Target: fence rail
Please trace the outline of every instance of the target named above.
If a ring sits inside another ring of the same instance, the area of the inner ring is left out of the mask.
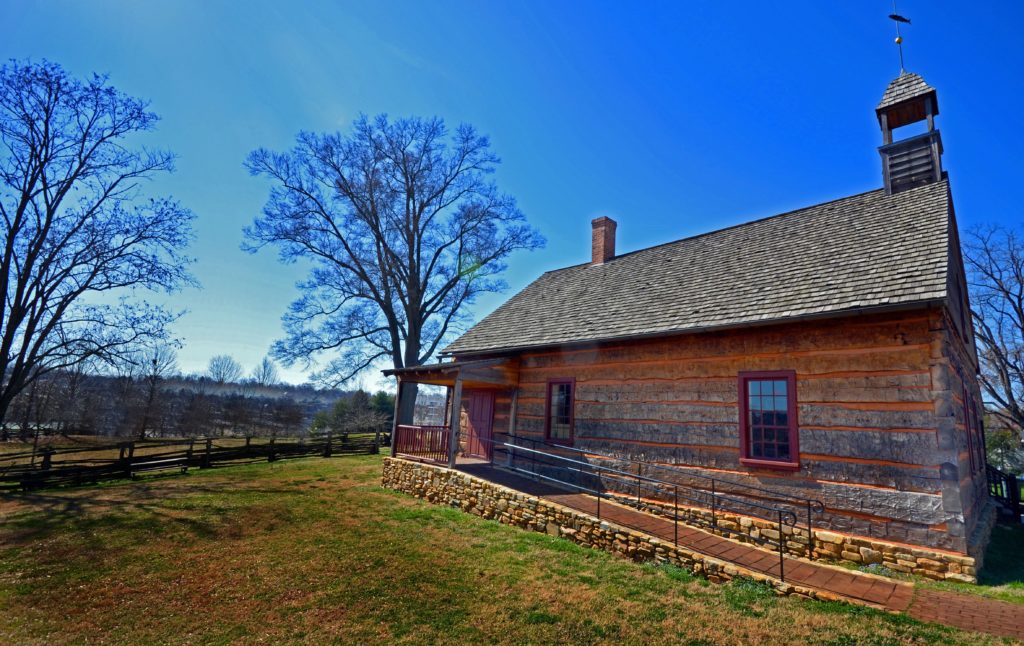
[[[0,456],[0,488],[35,489],[62,485],[91,483],[103,480],[129,478],[141,473],[175,469],[183,472],[190,468],[201,468],[303,457],[378,453],[382,441],[388,439],[379,432],[331,434],[301,439],[283,438],[199,438],[172,440],[138,440],[98,446],[59,448],[45,448],[35,452],[23,452]]]

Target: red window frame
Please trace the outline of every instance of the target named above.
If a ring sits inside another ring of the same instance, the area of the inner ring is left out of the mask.
[[[575,429],[575,378],[552,378],[547,380],[546,385],[544,418],[545,422],[544,435],[546,441],[560,444],[571,447],[574,443]],[[551,400],[552,386],[556,385],[568,385],[570,402],[569,407],[569,438],[552,438],[551,435]]]
[[[741,450],[740,463],[748,467],[788,470],[796,470],[800,469],[799,456],[799,426],[797,416],[796,372],[791,370],[781,370],[777,371],[747,371],[739,373],[738,386],[740,445]],[[786,395],[788,444],[790,448],[790,459],[775,459],[751,455],[752,447],[749,408],[749,393],[748,384],[753,381],[778,381],[783,380],[787,381]]]

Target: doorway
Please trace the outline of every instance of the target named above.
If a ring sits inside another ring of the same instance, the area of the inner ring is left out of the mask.
[[[492,430],[494,402],[494,392],[489,390],[471,390],[466,393],[466,405],[468,417],[467,439],[465,452],[467,456],[481,458],[490,461],[493,453]]]

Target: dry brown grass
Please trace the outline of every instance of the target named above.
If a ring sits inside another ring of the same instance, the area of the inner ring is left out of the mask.
[[[49,645],[87,643],[599,643],[780,644],[1001,643],[996,639],[919,623],[907,618],[839,605],[776,598],[755,583],[714,586],[675,568],[637,565],[558,539],[518,530],[379,489],[380,459],[375,457],[347,457],[255,465],[98,487],[0,496],[0,642]]]

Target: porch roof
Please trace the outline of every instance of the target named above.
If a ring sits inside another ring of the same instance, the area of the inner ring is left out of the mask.
[[[464,388],[483,388],[498,389],[515,387],[518,382],[519,363],[517,358],[496,358],[488,359],[444,362],[383,371],[384,376],[396,376],[400,381],[453,387],[457,379],[461,379]]]

